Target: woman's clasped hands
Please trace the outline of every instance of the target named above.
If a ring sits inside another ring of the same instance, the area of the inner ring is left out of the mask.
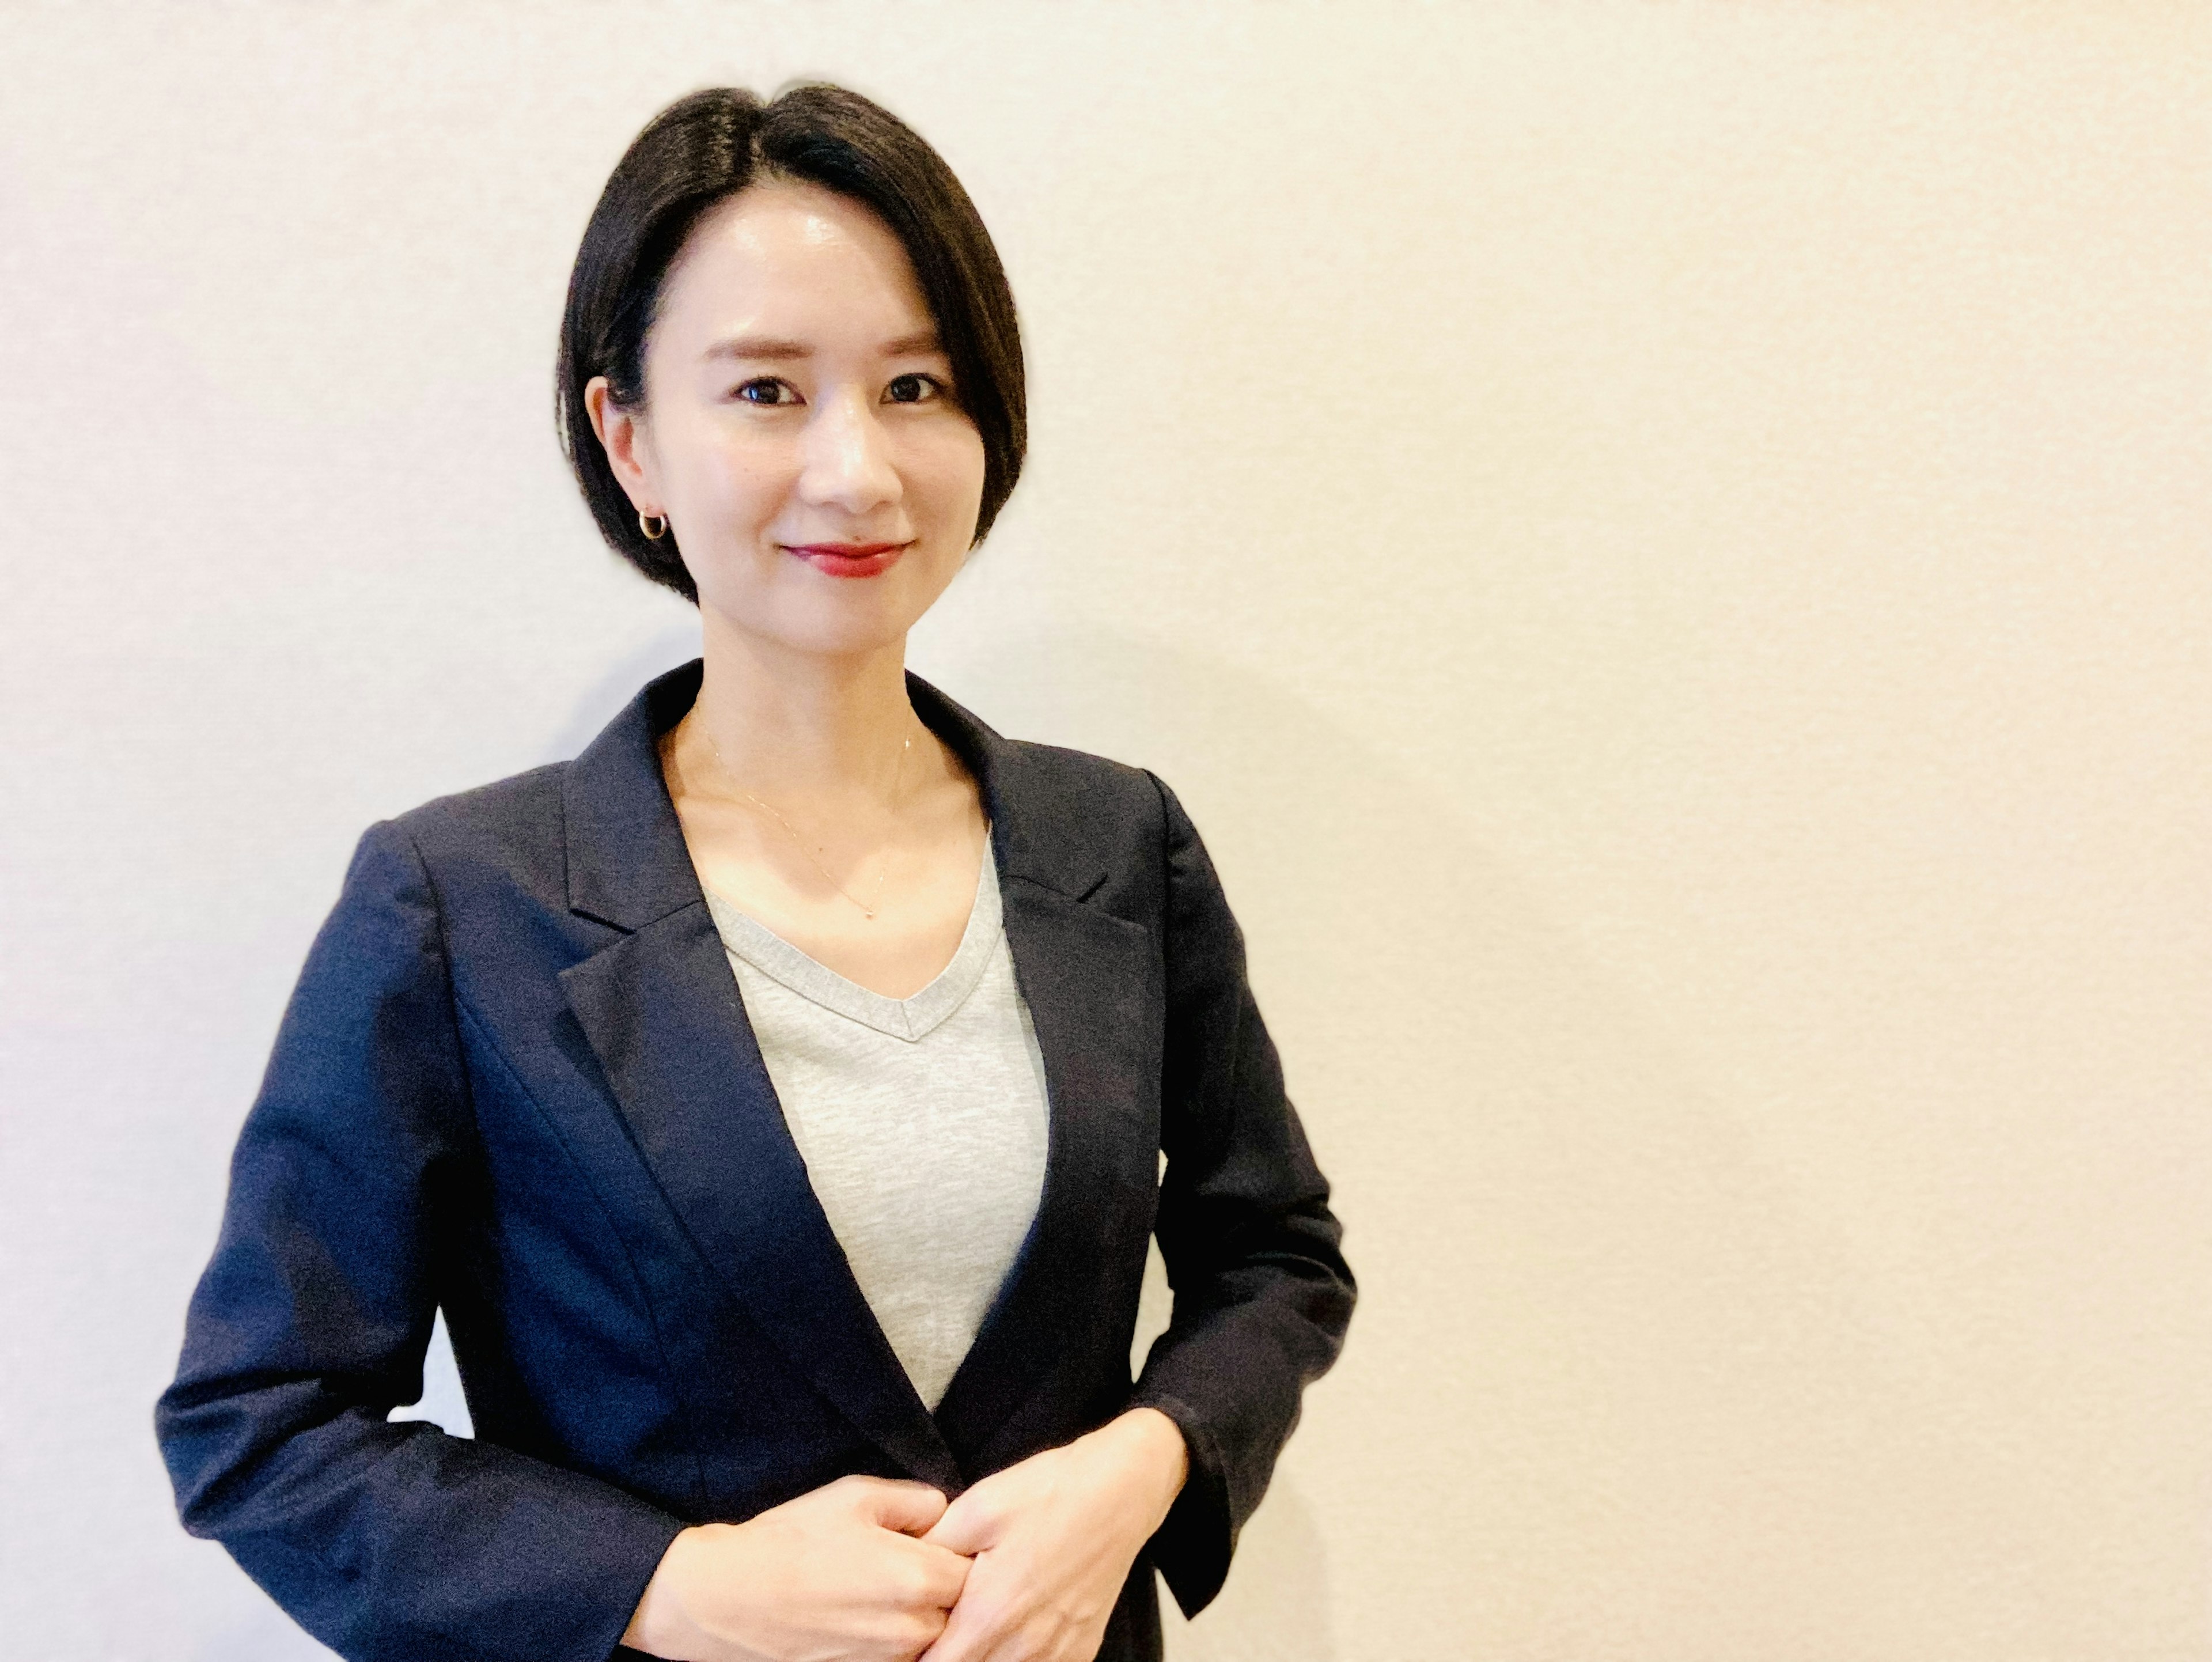
[[[1090,1662],[1136,1554],[1161,1523],[1184,1480],[1188,1459],[1181,1431],[1158,1409],[1138,1409],[1063,1447],[1046,1451],[985,1478],[952,1501],[924,1483],[847,1476],[736,1525],[704,1525],[683,1531],[667,1549],[623,1640],[627,1646],[684,1662]]]
[[[669,1545],[623,1636],[623,1644],[673,1662],[910,1662],[939,1636],[971,1568],[967,1556],[918,1538],[942,1517],[946,1497],[925,1484],[855,1476],[842,1478],[737,1524],[708,1524],[684,1529]]]

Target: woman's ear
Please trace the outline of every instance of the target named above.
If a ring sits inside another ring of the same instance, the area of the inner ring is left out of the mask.
[[[623,406],[612,399],[611,386],[605,376],[593,376],[585,386],[584,400],[594,433],[607,456],[612,473],[640,514],[659,518],[665,512],[653,482],[650,443],[641,410]]]

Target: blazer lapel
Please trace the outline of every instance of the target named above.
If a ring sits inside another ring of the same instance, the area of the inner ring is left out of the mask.
[[[690,705],[698,689],[696,661],[654,681],[571,765],[565,787],[571,909],[626,932],[617,941],[561,974],[562,985],[641,1154],[702,1255],[726,1277],[759,1324],[837,1409],[911,1475],[940,1487],[957,1488],[959,1469],[874,1319],[816,1198],[781,1111],[684,845],[658,763],[657,740]]]
[[[1029,1452],[1025,1446],[994,1447],[994,1436],[1014,1424],[1058,1359],[1091,1355],[1097,1323],[1111,1318],[1088,1294],[1119,1248],[1142,1255],[1156,1205],[1159,1065],[1155,943],[1146,928],[1085,902],[1107,874],[1083,841],[1084,803],[1055,797],[1056,779],[1028,775],[1020,752],[926,683],[909,677],[909,694],[921,717],[961,756],[982,788],[1001,876],[1005,925],[1019,988],[1031,1014],[1046,1071],[1050,1122],[1047,1170],[1038,1214],[991,1311],[935,1414],[948,1444],[972,1470]]]
[[[1157,1178],[1157,1054],[1148,995],[1152,963],[1150,935],[1141,927],[1018,880],[1006,896],[1006,927],[1019,986],[1031,1014],[1046,1071],[1050,1121],[1047,1170],[1038,1214],[990,1312],[937,1410],[937,1423],[964,1464],[991,1465],[1028,1451],[996,1449],[992,1440],[1040,1390],[1056,1359],[1090,1356],[1097,1324],[1115,1318],[1091,1295],[1105,1269],[1129,1250],[1140,1260],[1152,1225]]]

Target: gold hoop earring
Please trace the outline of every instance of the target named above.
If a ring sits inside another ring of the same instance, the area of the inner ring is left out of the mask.
[[[665,515],[648,515],[641,510],[637,515],[640,531],[648,540],[658,540],[665,535],[668,528],[668,521]],[[658,520],[659,528],[655,529],[650,521]]]

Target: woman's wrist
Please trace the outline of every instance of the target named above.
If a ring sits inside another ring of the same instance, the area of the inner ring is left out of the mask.
[[[1188,1448],[1182,1433],[1174,1420],[1158,1409],[1147,1406],[1127,1410],[1091,1435],[1109,1444],[1129,1473],[1133,1495],[1142,1501],[1146,1514],[1146,1535],[1149,1536],[1165,1518],[1188,1476]]]
[[[686,1555],[707,1526],[693,1525],[680,1531],[669,1544],[640,1599],[620,1641],[625,1647],[657,1657],[669,1655],[689,1633],[683,1618],[680,1597],[673,1584],[678,1571],[672,1567]]]

